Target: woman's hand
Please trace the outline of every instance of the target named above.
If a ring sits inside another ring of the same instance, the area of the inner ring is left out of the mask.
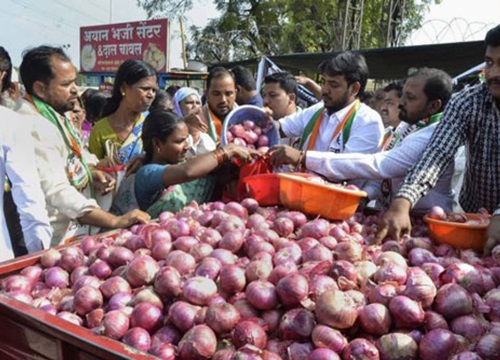
[[[208,132],[208,125],[203,121],[201,116],[203,109],[202,107],[198,107],[193,111],[186,116],[185,115],[184,121],[188,127],[191,133],[196,130],[206,133]]]
[[[142,156],[136,156],[128,162],[126,166],[126,170],[125,177],[127,177],[133,174],[143,165],[144,161],[144,157]]]
[[[289,146],[285,145],[277,145],[268,150],[268,154],[270,157],[270,162],[273,166],[278,167],[289,164],[293,165],[297,165],[301,158],[302,152]]]
[[[234,157],[240,161],[241,162],[245,163],[249,162],[254,158],[260,155],[256,150],[248,149],[241,146],[239,146],[233,143],[230,143],[223,148],[227,153],[229,158]]]

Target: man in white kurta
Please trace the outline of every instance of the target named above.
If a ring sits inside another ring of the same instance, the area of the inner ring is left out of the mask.
[[[0,105],[0,120],[2,129],[0,135],[0,262],[14,257],[13,250],[4,216],[3,196],[6,174],[11,182],[13,198],[18,210],[25,243],[29,253],[45,249],[50,247],[52,232],[45,206],[45,202],[36,166],[33,142],[27,126],[20,126],[21,122],[26,120],[21,119],[19,115]]]

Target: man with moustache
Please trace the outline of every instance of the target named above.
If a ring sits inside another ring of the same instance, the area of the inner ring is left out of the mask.
[[[150,216],[138,210],[133,211],[119,217],[102,210],[93,199],[87,199],[80,191],[89,186],[93,186],[102,193],[108,191],[114,186],[114,182],[92,166],[82,154],[82,145],[74,129],[64,114],[71,109],[78,95],[78,89],[76,85],[76,71],[74,66],[61,48],[48,46],[40,46],[29,50],[24,54],[20,69],[21,79],[27,91],[19,112],[25,115],[24,119],[27,125],[32,127],[31,134],[33,138],[38,172],[47,207],[50,223],[53,229],[52,246],[58,245],[74,222],[112,229],[128,227],[137,222],[147,222]]]
[[[396,240],[403,234],[409,233],[411,229],[409,212],[418,200],[432,189],[443,172],[453,162],[457,149],[464,144],[466,148],[466,163],[464,181],[460,196],[460,204],[465,212],[477,212],[481,207],[493,213],[488,229],[488,240],[483,251],[488,256],[495,245],[500,244],[500,88],[500,24],[487,32],[485,39],[486,50],[485,57],[485,83],[463,90],[454,96],[445,110],[440,123],[434,133],[429,145],[419,161],[408,173],[395,199],[381,221],[377,240],[381,241],[387,234]]]
[[[452,95],[452,79],[443,71],[437,69],[423,68],[409,76],[405,83],[399,109],[399,117],[403,122],[398,137],[394,138],[391,150],[374,154],[348,153],[337,154],[329,152],[307,151],[301,156],[299,150],[290,151],[291,156],[287,160],[289,164],[300,160],[299,165],[310,171],[324,176],[329,180],[336,182],[351,179],[383,180],[381,190],[383,204],[392,194],[393,189],[397,190],[406,173],[418,160],[425,149],[439,121],[442,110]],[[453,165],[440,177],[438,185],[425,197],[420,200],[415,209],[420,212],[425,212],[435,205],[439,205],[448,210],[452,208],[453,198],[451,188],[451,179],[453,172]],[[272,154],[271,160],[275,160]]]

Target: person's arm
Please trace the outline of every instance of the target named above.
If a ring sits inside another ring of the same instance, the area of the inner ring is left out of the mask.
[[[6,173],[12,184],[12,195],[18,211],[26,247],[29,253],[49,248],[51,243],[52,233],[48,216],[43,192],[40,186],[40,182],[36,168],[35,155],[30,134],[21,128],[16,129],[15,141],[6,155]]]
[[[165,187],[190,181],[204,176],[208,174],[228,159],[234,157],[244,162],[247,162],[259,153],[233,144],[228,144],[223,148],[219,148],[214,151],[197,156],[181,164],[171,165],[165,168],[162,178]]]
[[[116,216],[112,214],[107,212],[100,208],[94,208],[77,219],[82,224],[87,224],[98,227],[103,228],[111,229],[126,228],[133,225],[137,223],[147,223],[151,219],[148,214],[140,210],[136,209],[129,212],[125,214],[120,216]]]
[[[310,78],[306,76],[302,75],[299,75],[295,77],[298,84],[302,85],[312,92],[314,96],[318,99],[321,99],[322,96],[321,87],[320,85]]]

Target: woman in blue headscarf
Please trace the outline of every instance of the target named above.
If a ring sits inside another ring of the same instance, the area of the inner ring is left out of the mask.
[[[174,106],[174,112],[179,116],[183,118],[189,114],[196,109],[201,107],[201,99],[200,95],[197,90],[189,87],[183,87],[177,90],[173,98]]]
[[[197,116],[199,110],[201,112],[201,97],[197,90],[189,87],[183,87],[177,90],[173,98],[174,108],[175,113],[182,118],[185,118],[189,116]],[[189,157],[202,154],[216,149],[216,145],[209,135],[198,130],[190,128],[190,133],[192,137],[192,143],[190,143]]]

